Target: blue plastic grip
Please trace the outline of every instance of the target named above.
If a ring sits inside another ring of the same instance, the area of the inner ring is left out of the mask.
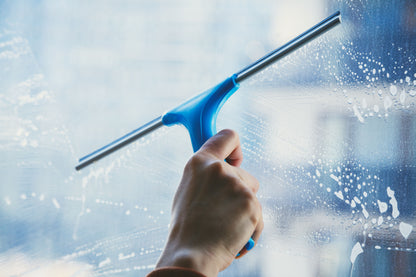
[[[255,245],[255,243],[253,239],[251,237],[247,243],[246,243],[245,247],[247,251],[251,250]]]
[[[216,121],[218,112],[231,95],[239,88],[239,84],[235,80],[236,76],[233,75],[214,87],[188,100],[179,106],[169,111],[162,116],[162,121],[164,125],[168,126],[176,124],[181,124],[187,128],[190,136],[194,153],[211,137],[216,134]]]
[[[251,237],[247,243],[246,243],[245,248],[248,252],[249,251],[255,246],[255,243],[253,239]],[[238,257],[242,254],[239,253],[235,256]]]

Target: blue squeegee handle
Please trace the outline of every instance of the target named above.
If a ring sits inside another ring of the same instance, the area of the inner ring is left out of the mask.
[[[217,85],[194,97],[186,101],[179,106],[169,111],[162,116],[162,121],[164,125],[169,126],[176,124],[180,124],[187,128],[191,139],[193,150],[195,152],[211,137],[216,134],[216,121],[218,112],[231,95],[239,88],[239,84],[235,81],[236,75],[233,75]]]

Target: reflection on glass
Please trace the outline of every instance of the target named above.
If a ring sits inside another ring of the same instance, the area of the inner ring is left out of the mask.
[[[143,276],[152,269],[163,246],[168,227],[172,196],[180,179],[183,166],[192,153],[187,131],[179,127],[163,128],[81,174],[73,170],[77,157],[144,123],[190,96],[205,89],[294,36],[334,11],[341,10],[344,22],[340,27],[280,62],[243,85],[224,107],[218,118],[218,128],[234,128],[240,133],[245,155],[243,166],[261,181],[259,196],[264,208],[266,227],[261,243],[247,256],[235,262],[222,276],[414,276],[416,260],[415,183],[416,123],[415,119],[416,73],[415,67],[416,5],[412,0],[390,1],[273,1],[177,1],[170,3],[159,1],[72,1],[67,3],[46,0],[42,1],[0,1],[0,154],[2,158],[0,196],[0,275],[51,276]]]

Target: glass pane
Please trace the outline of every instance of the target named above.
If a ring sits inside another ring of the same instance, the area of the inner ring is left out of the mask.
[[[154,266],[163,247],[168,230],[172,197],[180,180],[184,164],[192,154],[190,139],[185,128],[179,126],[165,127],[79,172],[74,169],[77,159],[149,121],[193,95],[214,85],[302,32],[337,10],[341,10],[343,23],[321,37],[257,75],[241,83],[240,88],[222,108],[217,121],[218,129],[231,128],[239,132],[245,157],[243,167],[259,179],[261,186],[259,197],[263,206],[266,227],[259,245],[243,258],[234,262],[221,276],[416,276],[416,213],[416,174],[415,170],[416,136],[415,104],[416,100],[416,4],[413,0],[385,1],[378,0],[248,1],[79,1],[0,1],[0,154],[1,158],[0,215],[0,276],[145,276]]]

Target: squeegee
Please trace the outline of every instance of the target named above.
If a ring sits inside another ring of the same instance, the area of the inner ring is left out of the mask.
[[[217,115],[223,105],[238,88],[240,83],[309,42],[340,23],[341,19],[340,11],[338,11],[282,46],[274,50],[245,68],[229,77],[217,85],[184,102],[184,103],[136,129],[103,147],[81,158],[76,168],[77,171],[99,160],[125,146],[150,133],[162,126],[169,126],[177,124],[181,124],[188,130],[191,140],[194,153],[203,145],[203,143],[216,133],[216,121]],[[254,246],[254,242],[251,238],[245,247],[248,251]]]
[[[194,153],[203,145],[203,143],[216,133],[216,121],[217,115],[223,105],[228,99],[239,87],[240,83],[250,77],[314,39],[341,22],[340,12],[338,11],[282,46],[274,50],[245,68],[226,79],[217,85],[186,101],[182,104],[125,135],[103,147],[79,159],[79,163],[76,167],[77,171],[112,153],[163,126],[169,126],[177,124],[183,124],[187,129],[190,136]]]

